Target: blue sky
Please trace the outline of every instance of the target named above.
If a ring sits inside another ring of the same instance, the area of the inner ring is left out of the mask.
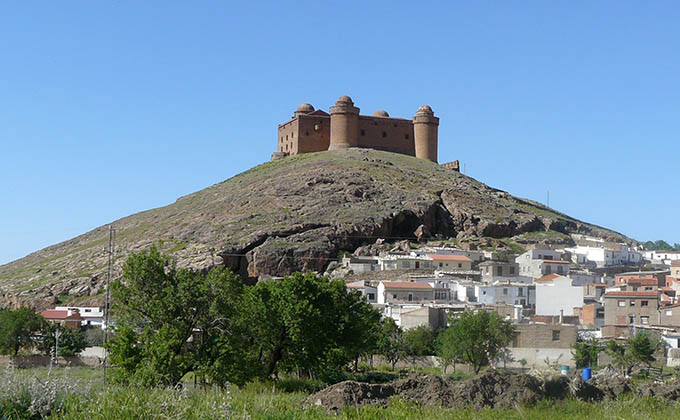
[[[680,151],[680,6],[675,2],[598,1],[416,2],[186,2],[160,1],[27,1],[2,4],[0,17],[0,263],[4,263],[132,213],[169,204],[179,197],[218,182],[267,160],[276,146],[276,128],[303,101],[326,110],[340,95],[349,94],[365,114],[384,108],[394,116],[411,117],[421,104],[430,104],[440,119],[439,161],[460,160],[470,176],[516,195],[544,202],[548,189],[552,207],[581,219],[614,229],[639,240],[656,239],[680,242],[680,228],[676,222],[680,195],[675,194],[675,163]]]

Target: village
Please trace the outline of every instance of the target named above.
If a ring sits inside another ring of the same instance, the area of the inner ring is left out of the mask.
[[[440,247],[421,247],[409,251],[395,250],[372,256],[346,255],[340,263],[339,271],[344,275],[350,273],[346,288],[358,291],[385,317],[390,317],[405,330],[424,325],[434,330],[445,327],[450,314],[470,310],[494,311],[515,323],[517,335],[510,345],[510,354],[503,361],[506,366],[544,367],[548,364],[575,366],[571,348],[578,341],[589,338],[624,341],[640,330],[645,330],[665,340],[668,366],[680,365],[680,340],[680,303],[676,295],[680,289],[680,251],[653,251],[582,235],[572,235],[575,245],[566,247],[535,245],[519,256],[503,252],[468,250]]]

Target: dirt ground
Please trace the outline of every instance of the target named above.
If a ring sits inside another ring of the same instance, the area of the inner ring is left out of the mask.
[[[673,379],[663,382],[650,381],[634,387],[630,380],[606,371],[587,382],[576,376],[571,377],[552,374],[515,373],[490,369],[475,377],[460,382],[436,375],[416,373],[388,384],[370,384],[348,381],[333,385],[310,396],[305,400],[305,404],[324,407],[329,411],[337,411],[346,406],[353,407],[368,405],[387,406],[393,398],[412,400],[426,406],[485,408],[510,408],[520,405],[531,405],[543,399],[562,399],[570,397],[586,401],[602,401],[608,399],[615,399],[626,393],[635,393],[641,396],[654,396],[674,401],[680,399],[680,381]]]

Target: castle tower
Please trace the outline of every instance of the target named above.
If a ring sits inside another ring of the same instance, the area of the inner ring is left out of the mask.
[[[335,106],[330,107],[330,118],[331,122],[330,133],[330,144],[328,150],[345,149],[351,147],[355,147],[358,145],[359,129],[359,108],[355,107],[352,99],[348,96],[341,96],[337,101]]]
[[[308,114],[314,111],[315,110],[313,106],[312,105],[307,103],[303,103],[298,107],[294,113],[294,118],[296,118],[300,116],[301,115]]]
[[[415,151],[415,156],[419,158],[431,160],[437,164],[438,132],[439,118],[435,117],[431,107],[427,105],[423,105],[418,110],[413,119]]]

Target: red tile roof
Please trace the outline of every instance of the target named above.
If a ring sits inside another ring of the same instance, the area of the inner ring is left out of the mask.
[[[40,315],[44,317],[42,318],[49,319],[66,319],[68,315],[68,311],[64,310],[52,310],[48,309],[41,312]]]
[[[537,282],[551,282],[555,279],[559,277],[563,277],[561,275],[553,273],[554,274],[548,274],[543,276],[539,278],[535,278],[534,281]]]
[[[431,259],[437,261],[447,261],[468,262],[472,262],[472,260],[465,255],[449,254],[426,254]]]
[[[431,285],[427,283],[413,282],[382,282],[385,288],[390,289],[433,289]]]
[[[604,294],[605,297],[656,297],[658,292],[654,291],[611,291]]]

